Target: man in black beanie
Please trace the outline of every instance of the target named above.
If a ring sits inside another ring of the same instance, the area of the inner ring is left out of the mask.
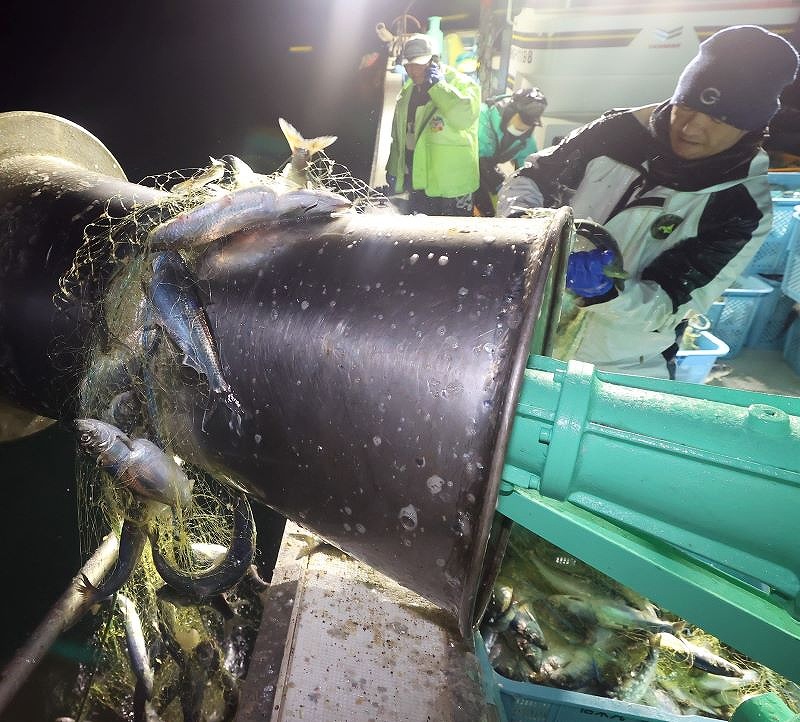
[[[659,104],[609,112],[573,133],[559,144],[536,153],[502,185],[498,201],[498,215],[522,215],[528,208],[572,206],[576,218],[592,219],[617,241],[598,248],[569,254],[566,285],[576,296],[585,318],[571,357],[611,371],[658,377],[670,377],[677,331],[689,310],[706,312],[719,295],[742,273],[770,230],[772,206],[767,177],[768,157],[761,147],[766,127],[779,108],[779,95],[797,74],[798,54],[785,39],[758,26],[732,26],[716,33],[700,44],[698,55],[683,70],[672,98]],[[621,264],[628,274],[623,286],[609,277]]]

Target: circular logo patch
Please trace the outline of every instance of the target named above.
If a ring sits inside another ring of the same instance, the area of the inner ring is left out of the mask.
[[[678,227],[683,220],[682,217],[672,214],[664,214],[656,219],[651,226],[651,235],[658,240],[664,240]]]
[[[714,105],[719,101],[721,94],[719,90],[713,87],[709,87],[704,89],[700,94],[700,101],[705,105]]]

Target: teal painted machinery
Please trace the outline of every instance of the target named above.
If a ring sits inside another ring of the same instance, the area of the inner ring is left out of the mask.
[[[531,356],[524,377],[504,466],[498,504],[499,512],[703,628],[794,681],[800,679],[800,558],[796,537],[800,472],[800,399],[600,372],[588,364]]]

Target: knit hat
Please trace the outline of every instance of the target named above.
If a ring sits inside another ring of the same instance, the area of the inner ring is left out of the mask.
[[[798,54],[791,44],[780,36],[755,25],[740,25],[726,28],[715,33],[700,44],[699,51],[682,72],[671,100],[672,104],[681,104],[745,131],[761,130],[766,127],[779,108],[779,97],[784,87],[794,80],[798,67]]]
[[[414,34],[407,39],[403,47],[403,63],[411,63],[423,65],[427,64],[431,59],[434,53],[431,40],[427,35],[421,34]]]
[[[541,126],[541,117],[547,106],[547,101],[539,88],[516,90],[511,97],[511,104],[515,111],[519,113],[521,119],[526,125],[533,126]]]

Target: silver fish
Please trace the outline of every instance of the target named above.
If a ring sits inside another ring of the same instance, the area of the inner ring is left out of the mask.
[[[120,535],[118,554],[114,567],[108,575],[98,584],[93,584],[83,572],[82,578],[77,584],[77,591],[92,605],[109,597],[120,589],[127,582],[140,560],[147,536],[142,525],[125,518]]]
[[[651,643],[645,657],[639,666],[630,672],[628,676],[615,692],[614,696],[622,701],[633,702],[640,702],[646,693],[652,686],[656,678],[657,668],[660,653],[660,649],[658,645]]]
[[[324,149],[337,140],[337,136],[322,136],[311,139],[306,139],[285,119],[279,117],[279,124],[292,151],[291,160],[284,170],[284,177],[292,183],[304,189],[308,182],[308,167],[314,154]]]
[[[154,673],[150,662],[140,617],[133,602],[121,592],[116,595],[116,602],[122,613],[125,621],[125,633],[129,656],[134,673],[142,687],[148,700],[152,698],[153,691]]]
[[[238,231],[266,224],[299,222],[321,218],[349,209],[352,204],[344,196],[322,189],[292,188],[285,192],[277,185],[269,185],[258,181],[253,185],[229,190],[193,208],[181,212],[165,222],[158,225],[148,233],[145,246],[154,251],[200,247]]]
[[[667,632],[661,632],[655,636],[655,643],[663,648],[685,657],[691,666],[716,675],[728,676],[741,678],[746,674],[744,669],[707,649]]]
[[[176,251],[165,251],[155,255],[153,262],[153,275],[149,288],[149,297],[155,310],[155,320],[180,349],[184,353],[183,364],[193,369],[207,380],[210,392],[210,400],[203,417],[202,426],[204,430],[220,399],[231,413],[231,427],[241,435],[241,405],[223,374],[215,342],[210,330],[206,314],[194,287],[194,279],[180,254]]]
[[[210,157],[211,164],[207,167],[202,169],[186,180],[177,183],[171,186],[170,191],[172,193],[182,195],[188,195],[199,190],[203,190],[208,186],[216,183],[222,179],[226,169],[225,164],[221,161]]]
[[[663,620],[651,614],[609,598],[593,597],[582,598],[569,595],[554,595],[549,598],[550,603],[564,610],[579,619],[586,625],[595,625],[611,629],[640,629],[652,632],[673,632],[684,627],[684,622],[671,622]]]
[[[149,440],[143,438],[131,439],[116,426],[96,419],[85,418],[75,420],[75,426],[79,434],[79,443],[82,449],[96,459],[97,463],[137,496],[156,501],[174,508],[179,506],[186,507],[190,504],[193,485],[174,458],[165,453]]]

